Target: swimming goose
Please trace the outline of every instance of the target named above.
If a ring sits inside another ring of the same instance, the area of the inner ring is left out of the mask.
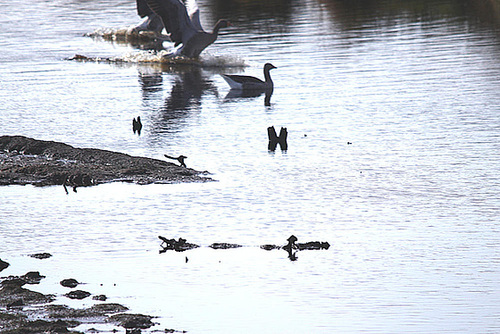
[[[151,10],[152,10],[161,17],[164,25],[171,39],[175,46],[183,45],[176,49],[173,54],[175,56],[183,56],[193,58],[198,57],[203,50],[214,42],[217,38],[220,28],[225,28],[231,25],[229,21],[223,20],[219,20],[213,29],[212,33],[204,31],[201,25],[199,15],[199,9],[196,4],[195,0],[185,0],[186,5],[180,0],[147,0],[147,3]]]
[[[222,75],[222,76],[232,89],[245,90],[262,90],[273,91],[273,82],[270,75],[270,70],[277,68],[273,65],[269,63],[266,63],[263,68],[265,81],[259,79],[254,77],[241,75]]]

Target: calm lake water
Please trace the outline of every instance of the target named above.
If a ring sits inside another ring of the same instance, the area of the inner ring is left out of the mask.
[[[134,1],[15,1],[4,2],[0,33],[0,133],[64,142],[77,147],[91,147],[162,159],[164,154],[188,156],[187,167],[210,172],[217,182],[198,184],[150,185],[110,184],[87,188],[66,195],[62,187],[9,186],[0,188],[0,257],[12,265],[0,275],[20,275],[35,269],[48,277],[34,289],[61,295],[67,291],[57,282],[72,277],[87,284],[80,288],[130,307],[131,312],[158,316],[156,329],[174,328],[192,333],[303,333],[500,332],[500,27],[497,13],[485,2],[442,0],[414,1],[343,1],[337,0],[199,1],[202,23],[208,28],[222,16],[234,23],[202,55],[202,64],[223,66],[165,68],[157,64],[76,62],[65,60],[75,55],[139,59],[147,53],[129,44],[113,43],[82,36],[99,28],[122,28],[139,22]],[[276,86],[269,106],[264,106],[264,97],[232,97],[220,73],[241,73],[261,77],[265,61],[279,67],[271,72]],[[330,250],[297,252],[298,261],[289,261],[286,251],[263,251],[257,246],[268,243],[283,244],[292,233],[302,242],[315,240],[331,242]],[[183,253],[159,253],[159,236],[184,238],[203,247]],[[288,128],[288,151],[267,151],[267,126]],[[213,250],[205,246],[215,242],[232,242],[246,246],[235,250]],[[141,136],[133,135],[131,121],[140,114],[144,126]],[[38,252],[50,252],[54,257],[41,261],[26,256]],[[56,302],[88,307],[95,301],[72,302],[61,296]]]

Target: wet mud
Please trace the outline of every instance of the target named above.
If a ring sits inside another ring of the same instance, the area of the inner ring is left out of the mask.
[[[98,302],[105,299],[102,294],[98,296],[96,304],[87,308],[78,309],[63,305],[52,304],[56,296],[52,294],[44,294],[25,288],[26,285],[37,284],[41,281],[33,279],[42,279],[46,277],[35,271],[33,271],[21,276],[0,277],[0,333],[5,334],[57,333],[91,333],[102,332],[91,326],[110,324],[123,328],[122,330],[115,328],[108,332],[122,332],[125,328],[126,333],[139,333],[150,328],[150,332],[183,333],[185,332],[172,329],[152,329],[156,324],[153,316],[133,313],[124,313],[130,310],[122,305],[115,303],[102,303]],[[81,324],[91,325],[88,330],[82,332],[74,329]],[[75,290],[77,294],[91,295],[92,293]]]
[[[0,185],[24,185],[29,184],[37,186],[62,185],[71,188],[76,192],[76,187],[83,187],[118,181],[141,184],[164,183],[197,182],[213,181],[205,175],[209,173],[182,167],[170,162],[150,158],[133,156],[121,153],[91,148],[76,148],[60,142],[38,140],[21,136],[0,136]]]

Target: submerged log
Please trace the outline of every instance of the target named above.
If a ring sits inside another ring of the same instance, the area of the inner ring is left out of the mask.
[[[320,250],[324,249],[325,250],[329,249],[330,245],[328,242],[313,241],[304,243],[296,243],[298,239],[292,234],[287,240],[289,243],[283,246],[268,244],[260,246],[261,249],[270,250],[279,249],[283,249],[287,251],[300,250],[298,251],[305,250]]]
[[[188,240],[181,238],[179,238],[179,240],[172,239],[168,239],[164,237],[160,236],[157,237],[162,241],[161,245],[160,245],[163,249],[159,251],[161,252],[159,253],[163,253],[169,250],[173,250],[178,252],[182,252],[188,250],[200,247],[199,245],[189,243],[185,242]]]
[[[275,151],[278,144],[280,145],[281,150],[285,151],[288,147],[287,140],[287,128],[281,128],[279,136],[276,133],[274,126],[270,126],[272,127],[268,127],[268,136],[269,140],[268,145],[268,150],[271,151]]]
[[[290,259],[296,260],[295,253],[296,251],[309,250],[325,250],[329,249],[330,245],[328,242],[313,241],[304,243],[295,243],[299,240],[292,234],[287,240],[287,244],[282,246],[278,245],[268,244],[258,246],[262,249],[267,250],[282,249],[288,252]],[[157,236],[162,241],[160,245],[162,248],[159,253],[163,253],[169,250],[180,252],[200,247],[199,245],[188,243],[187,244],[186,239],[180,238],[177,240],[173,238],[169,239],[162,236]],[[243,247],[242,245],[229,243],[211,243],[208,247],[215,249],[229,249]],[[185,262],[188,262],[187,257]]]
[[[213,249],[226,249],[237,248],[242,247],[242,245],[227,243],[214,243],[209,246],[209,247]]]

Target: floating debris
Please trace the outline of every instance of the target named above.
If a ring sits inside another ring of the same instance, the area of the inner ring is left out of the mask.
[[[159,251],[161,252],[159,253],[163,253],[169,250],[174,250],[178,252],[182,252],[191,249],[200,247],[199,245],[188,243],[187,244],[186,239],[180,238],[179,239],[179,240],[172,239],[168,239],[164,237],[160,236],[157,237],[162,241],[161,245],[160,245],[163,249]]]
[[[259,246],[260,248],[268,251],[276,249],[283,249],[289,253],[289,258],[293,261],[297,260],[296,251],[309,250],[325,250],[329,249],[330,245],[328,242],[313,241],[304,243],[296,243],[299,239],[292,234],[287,240],[288,244],[281,246],[279,245],[267,244]],[[169,239],[158,235],[158,239],[162,240],[160,253],[164,253],[168,250],[173,250],[180,252],[200,247],[199,245],[188,243],[187,244],[186,239],[179,238],[179,240]],[[215,249],[230,249],[243,247],[242,245],[229,243],[211,243],[208,247]],[[186,263],[188,262],[188,258],[186,256]]]
[[[35,254],[30,254],[29,256],[33,258],[40,259],[46,259],[51,257],[53,256],[49,253],[37,253]]]
[[[213,249],[225,249],[238,248],[243,246],[238,244],[224,243],[214,243],[208,246]]]

